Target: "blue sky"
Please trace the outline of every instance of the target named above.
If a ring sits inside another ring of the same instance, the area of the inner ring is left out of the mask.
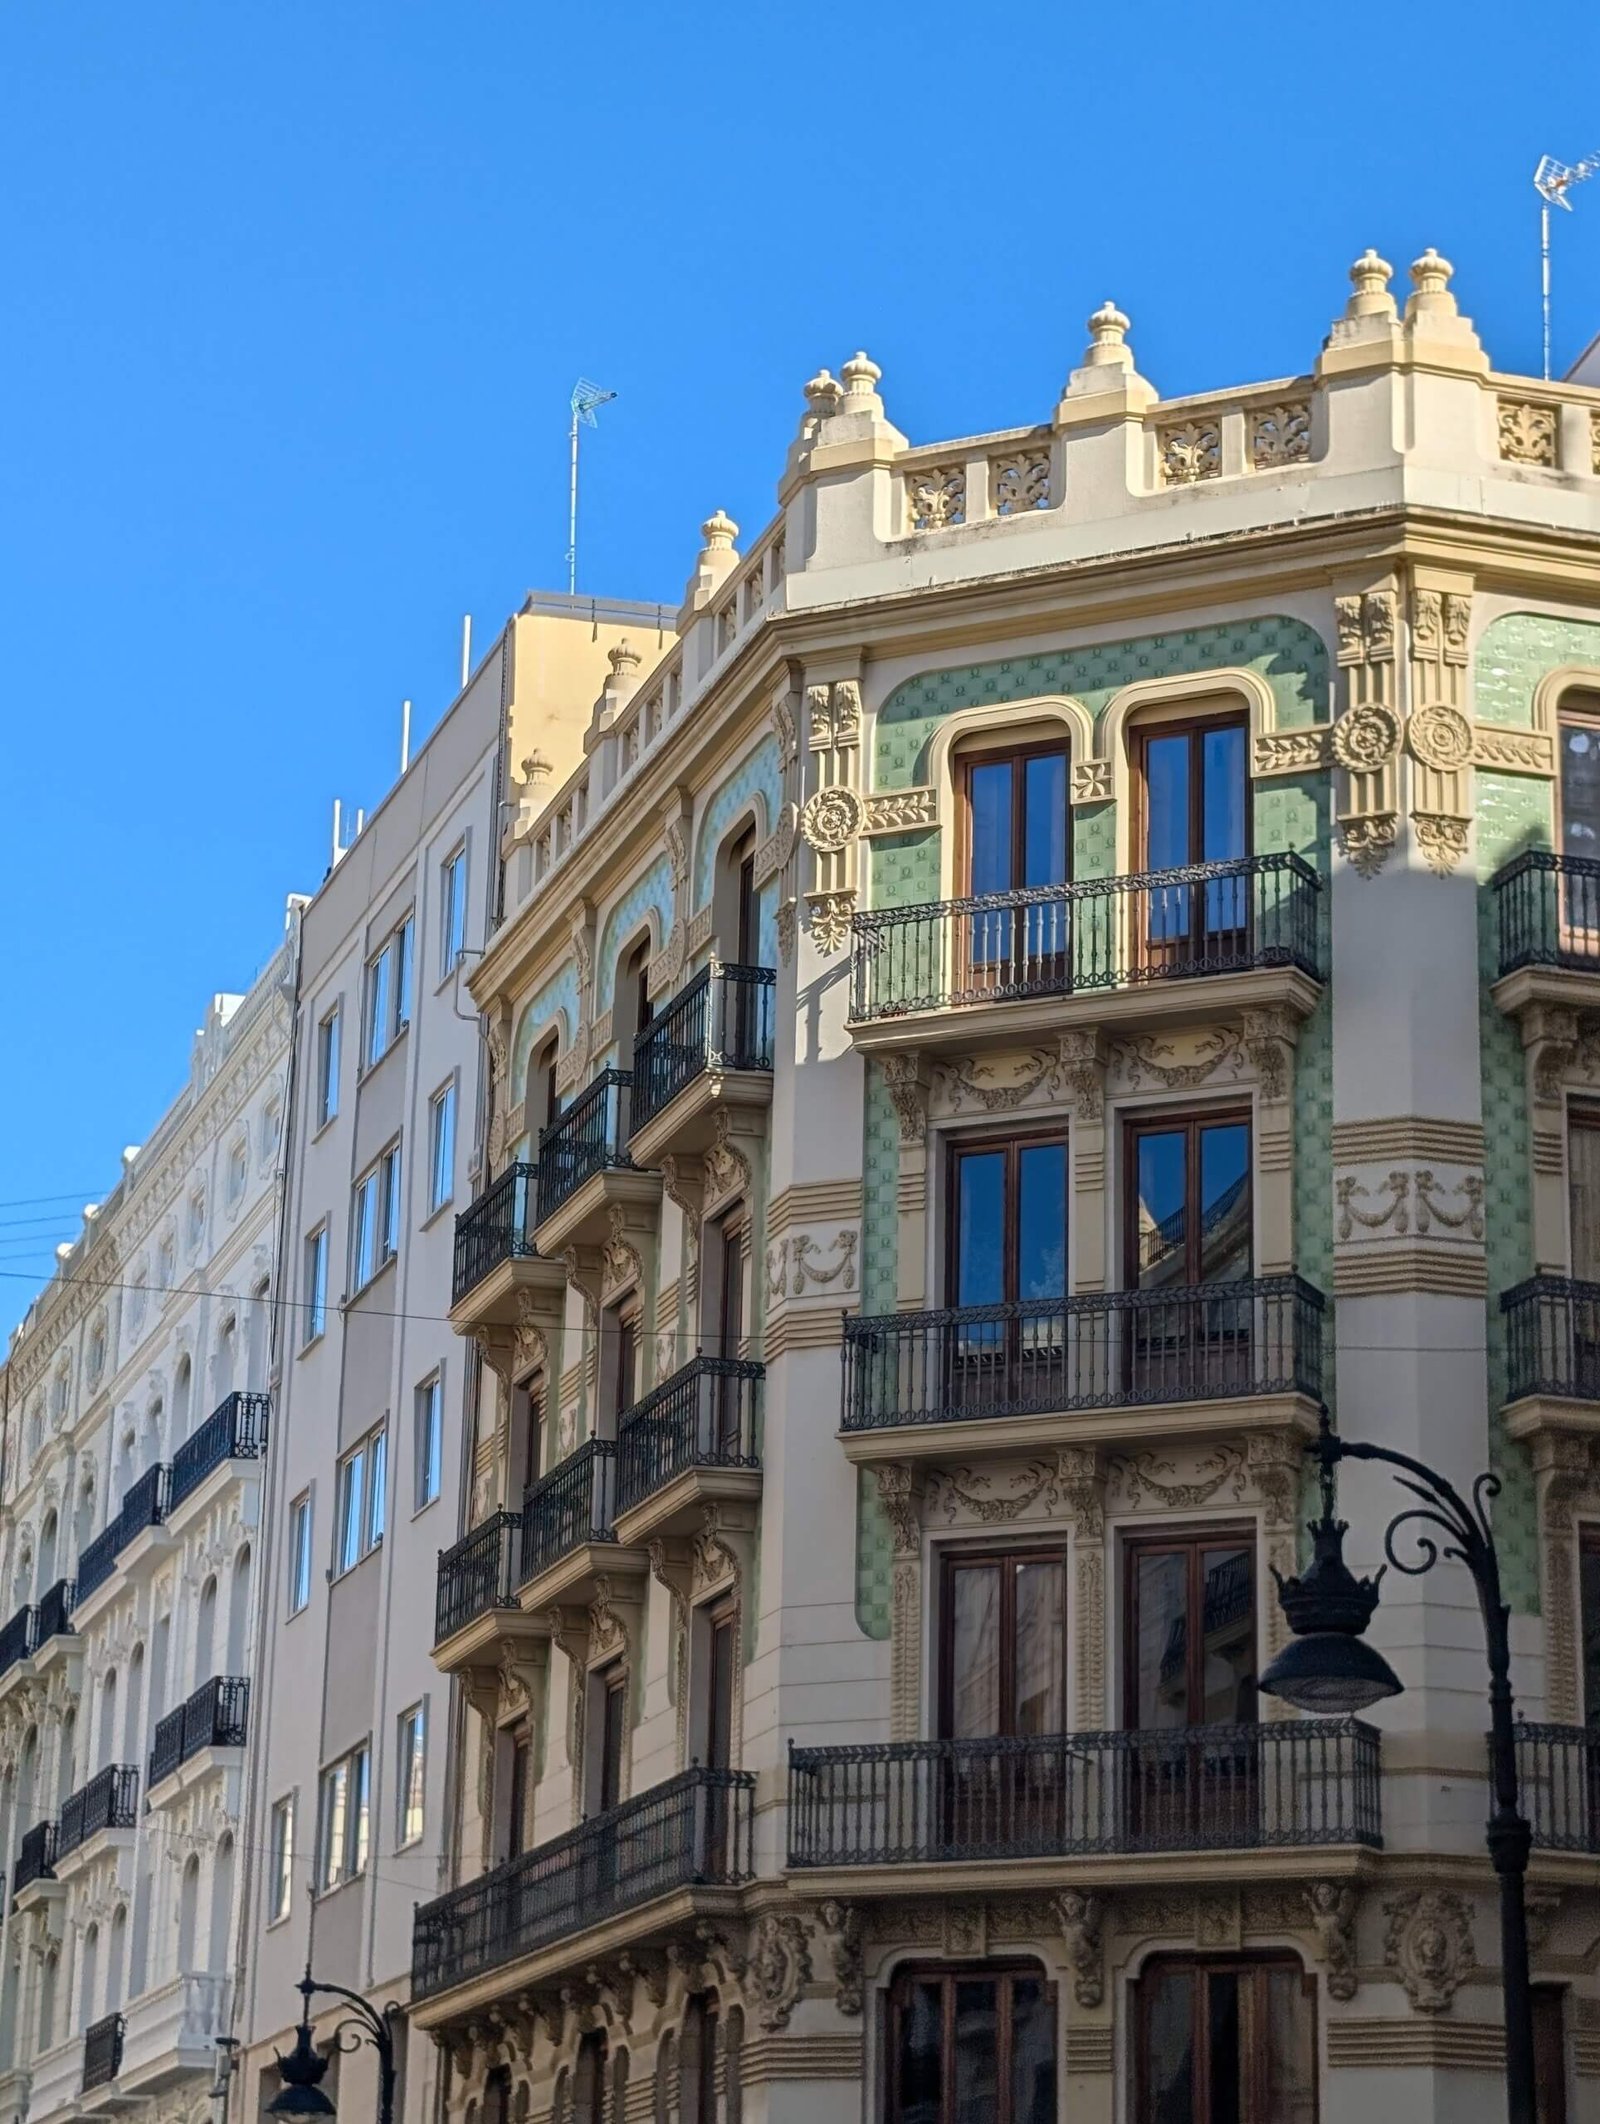
[[[1370,241],[1401,269],[1430,241],[1445,251],[1498,367],[1538,369],[1535,160],[1600,148],[1594,19],[1437,6],[1048,6],[687,7],[503,0],[0,0],[0,671],[9,1036],[0,1051],[0,1320],[21,1314],[29,1282],[179,1087],[208,994],[245,984],[276,944],[284,895],[322,877],[333,797],[370,807],[393,780],[403,695],[425,731],[450,699],[464,611],[484,638],[527,588],[563,585],[566,399],[579,372],[618,390],[587,455],[581,588],[675,602],[713,506],[753,531],[767,520],[805,377],[864,345],[882,365],[890,416],[917,441],[1044,417],[1105,296],[1130,311],[1140,368],[1167,394],[1304,370],[1344,295],[1346,265]],[[1557,367],[1600,328],[1600,178],[1558,227]]]

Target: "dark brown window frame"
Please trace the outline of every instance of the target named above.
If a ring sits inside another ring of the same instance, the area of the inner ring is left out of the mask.
[[[900,2113],[899,2067],[900,2053],[899,2026],[904,1996],[914,1982],[940,1981],[944,1982],[942,2054],[945,2084],[940,2107],[947,2113],[954,2047],[951,2037],[956,1983],[968,1980],[993,1981],[1021,1977],[1040,1984],[1049,2008],[1058,2105],[1063,2082],[1063,2062],[1059,2037],[1059,2003],[1057,1982],[1040,1962],[1024,1957],[997,1957],[986,1961],[955,1963],[919,1961],[899,1965],[883,1995],[883,2114],[888,2124],[898,2124]],[[1010,2090],[1012,2018],[1002,2010],[997,2013],[996,2083],[1002,2090]],[[998,2112],[994,2124],[1012,2124]]]
[[[958,779],[959,797],[956,809],[955,874],[958,897],[972,897],[972,857],[975,841],[972,819],[971,775],[974,767],[1008,763],[1015,767],[1034,757],[1061,756],[1063,763],[1065,878],[1051,883],[1070,882],[1073,870],[1070,733],[1064,727],[1059,739],[1042,739],[1021,743],[997,736],[993,741],[973,740],[970,746],[959,746],[953,762]],[[1012,793],[1011,866],[1013,877],[1019,873],[1024,849],[1024,780],[1014,776]]]
[[[1289,1969],[1299,1974],[1310,2017],[1313,2061],[1319,2056],[1317,1979],[1298,1956],[1288,1952],[1207,1956],[1158,1953],[1144,1962],[1134,1983],[1134,2010],[1129,2022],[1134,2051],[1130,2073],[1134,2094],[1134,2124],[1148,2124],[1151,2091],[1149,2084],[1151,1976],[1156,1972],[1176,1968],[1188,1969],[1196,1979],[1208,1974],[1249,1970]],[[1202,2099],[1210,2087],[1209,2020],[1202,2010],[1194,2017],[1195,2115],[1202,2115]],[[1266,2053],[1263,2047],[1244,2059],[1253,2084],[1251,2108],[1257,2124],[1272,2124],[1266,2113],[1262,2070]],[[1321,2117],[1320,2072],[1313,2070],[1314,2119]]]
[[[1064,1152],[1063,1225],[1063,1259],[1069,1259],[1072,1183],[1069,1127],[1065,1124],[1037,1126],[1026,1130],[991,1128],[949,1135],[945,1149],[945,1232],[944,1239],[946,1304],[955,1306],[959,1267],[959,1219],[957,1213],[957,1173],[960,1159],[965,1155],[990,1153],[999,1148],[1008,1150],[1006,1194],[1014,1210],[1017,1154],[1022,1149],[1059,1145]],[[1007,1217],[1003,1282],[1010,1291],[1016,1290],[1018,1258],[1015,1215]]]
[[[1555,845],[1558,850],[1565,850],[1565,820],[1562,733],[1567,726],[1587,729],[1600,738],[1600,689],[1573,688],[1574,693],[1584,693],[1596,701],[1594,708],[1568,706],[1566,698],[1558,701],[1556,710],[1554,800]]]
[[[1151,812],[1147,766],[1148,748],[1152,740],[1181,736],[1192,737],[1215,729],[1238,728],[1244,732],[1244,856],[1253,854],[1253,808],[1249,801],[1250,779],[1249,715],[1243,711],[1228,712],[1134,723],[1128,733],[1133,746],[1131,831],[1137,871],[1149,871],[1148,832]],[[1191,756],[1189,803],[1188,862],[1202,859],[1194,852],[1204,844],[1204,775],[1203,750]],[[1200,771],[1193,771],[1196,757]]]
[[[956,1570],[997,1564],[1003,1566],[1045,1562],[1060,1565],[1063,1581],[1063,1620],[1060,1679],[1063,1707],[1067,1701],[1071,1593],[1068,1549],[1049,1543],[968,1546],[942,1544],[939,1565],[939,1586],[937,1682],[939,1738],[949,1738],[954,1676],[954,1618],[953,1575]],[[1002,1725],[1001,1737],[1015,1731],[1015,1573],[1014,1568],[1002,1579],[1001,1632],[1001,1704],[1009,1703],[1009,1726]]]
[[[1173,1133],[1182,1128],[1188,1131],[1185,1180],[1186,1201],[1191,1208],[1198,1207],[1200,1186],[1200,1132],[1204,1127],[1243,1125],[1247,1133],[1249,1191],[1251,1210],[1251,1265],[1254,1272],[1255,1157],[1257,1145],[1253,1110],[1250,1105],[1228,1102],[1210,1106],[1186,1106],[1170,1109],[1144,1109],[1122,1115],[1123,1239],[1123,1284],[1129,1291],[1139,1289],[1137,1139],[1142,1134]],[[1198,1246],[1202,1235],[1199,1217],[1191,1215],[1185,1243],[1189,1259],[1198,1270]]]
[[[1258,1667],[1261,1648],[1260,1619],[1259,1530],[1252,1521],[1225,1519],[1213,1525],[1191,1522],[1125,1532],[1120,1539],[1118,1560],[1122,1579],[1120,1613],[1123,1639],[1121,1729],[1133,1731],[1138,1699],[1138,1577],[1135,1565],[1139,1555],[1187,1550],[1190,1555],[1188,1594],[1192,1613],[1204,1614],[1204,1586],[1201,1558],[1204,1548],[1237,1545],[1248,1549],[1252,1560],[1252,1651]],[[1204,1699],[1201,1678],[1203,1632],[1191,1629],[1188,1634],[1189,1672],[1186,1679],[1191,1704]]]

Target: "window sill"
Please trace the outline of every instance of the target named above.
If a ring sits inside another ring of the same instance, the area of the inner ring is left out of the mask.
[[[413,1522],[438,1505],[442,1491],[436,1493],[423,1503],[414,1507],[411,1516]]]
[[[334,1126],[339,1117],[339,1110],[336,1108],[316,1125],[308,1141],[311,1145],[319,1142]]]
[[[430,1210],[420,1223],[418,1229],[425,1232],[455,1206],[453,1191],[450,1196]]]
[[[395,1268],[399,1258],[398,1249],[382,1263],[365,1282],[340,1299],[339,1312],[344,1313],[374,1289],[388,1272]]]
[[[346,1876],[336,1883],[316,1888],[314,1892],[314,1900],[319,1904],[330,1899],[346,1889],[359,1884],[365,1879],[365,1868]]]
[[[367,1562],[381,1553],[383,1546],[383,1537],[379,1536],[354,1562],[347,1566],[330,1569],[328,1573],[328,1582],[330,1586],[339,1583],[355,1574]]]
[[[325,1341],[327,1330],[323,1327],[302,1343],[296,1357],[302,1357],[307,1355]]]

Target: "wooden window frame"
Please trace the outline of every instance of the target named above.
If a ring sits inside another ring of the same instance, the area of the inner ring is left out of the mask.
[[[1015,769],[1034,757],[1061,756],[1063,763],[1065,878],[1050,883],[1071,883],[1073,868],[1071,782],[1072,759],[1069,733],[1064,729],[1059,737],[1019,743],[998,737],[990,742],[976,742],[957,751],[954,764],[958,781],[958,801],[956,805],[955,876],[958,898],[973,897],[972,862],[975,840],[972,819],[972,769],[1007,762]],[[1026,779],[1013,775],[1010,865],[1014,878],[1020,870],[1025,849],[1023,796]]]
[[[1153,740],[1184,736],[1191,739],[1217,729],[1236,728],[1244,733],[1244,858],[1254,853],[1253,818],[1250,800],[1250,731],[1247,713],[1230,711],[1137,723],[1130,733],[1134,743],[1131,821],[1132,842],[1138,874],[1149,874],[1148,836],[1151,808],[1149,799],[1148,748]],[[1202,747],[1191,753],[1188,839],[1190,864],[1204,859],[1193,852],[1203,844],[1205,784]]]
[[[954,1675],[954,1573],[960,1569],[996,1565],[1004,1568],[1000,1611],[1002,1727],[997,1737],[1015,1737],[1016,1706],[1015,1697],[1015,1566],[1027,1563],[1053,1563],[1062,1571],[1064,1625],[1060,1645],[1060,1685],[1064,1712],[1068,1701],[1068,1651],[1071,1626],[1069,1560],[1067,1548],[1048,1543],[1032,1546],[1023,1544],[974,1547],[945,1546],[940,1556],[937,1637],[938,1738],[950,1739]]]
[[[1138,1700],[1138,1557],[1187,1549],[1190,1559],[1187,1593],[1191,1618],[1204,1615],[1204,1586],[1201,1559],[1204,1549],[1238,1544],[1251,1558],[1252,1588],[1251,1619],[1253,1663],[1259,1670],[1261,1648],[1258,1528],[1249,1521],[1222,1520],[1213,1526],[1188,1523],[1125,1533],[1121,1543],[1122,1594],[1119,1613],[1123,1639],[1121,1720],[1123,1731],[1135,1731]],[[1188,1632],[1189,1670],[1185,1679],[1191,1706],[1203,1701],[1203,1631],[1191,1627]]]
[[[1019,1257],[1015,1213],[1016,1177],[1021,1150],[1060,1145],[1065,1157],[1062,1230],[1064,1263],[1068,1258],[1071,1216],[1070,1132],[1065,1122],[1058,1127],[1044,1126],[1027,1130],[992,1129],[954,1134],[947,1140],[945,1154],[945,1303],[953,1308],[957,1303],[959,1260],[958,1173],[961,1157],[1003,1149],[1008,1153],[1005,1186],[1009,1210],[1004,1237],[1003,1285],[1014,1293],[1017,1287]],[[1018,1302],[1012,1296],[1000,1300],[1003,1305]]]
[[[1163,1969],[1188,1969],[1198,1990],[1201,1979],[1215,1973],[1285,1969],[1298,1974],[1309,2015],[1313,2061],[1319,2057],[1316,1977],[1296,1954],[1207,1955],[1156,1954],[1144,1963],[1135,1982],[1134,2012],[1131,2017],[1133,2110],[1134,2124],[1148,2124],[1151,2093],[1149,2082],[1151,1975]],[[1195,2115],[1207,2114],[1210,2083],[1209,2016],[1202,2010],[1192,2010]],[[1264,2083],[1265,2045],[1242,2052],[1243,2078],[1251,2086],[1247,2110],[1254,2124],[1272,2124],[1265,2105],[1266,2091]],[[1313,2064],[1313,2124],[1322,2115],[1320,2072]]]
[[[1148,1109],[1122,1116],[1123,1240],[1123,1287],[1131,1292],[1139,1290],[1137,1141],[1140,1135],[1188,1131],[1185,1174],[1186,1208],[1197,1209],[1200,1191],[1200,1133],[1205,1127],[1244,1125],[1247,1137],[1247,1164],[1251,1217],[1251,1276],[1255,1267],[1255,1170],[1256,1136],[1253,1111],[1248,1104],[1220,1103],[1214,1107],[1188,1106],[1168,1110]],[[1198,1217],[1190,1215],[1186,1235],[1186,1267],[1199,1268],[1198,1247],[1202,1235]],[[1192,1279],[1181,1288],[1197,1287]]]
[[[1000,1958],[960,1964],[917,1962],[900,1966],[884,1995],[883,2114],[888,2124],[900,2124],[900,2025],[906,1999],[913,1983],[936,1981],[944,1985],[941,2006],[941,2114],[951,2114],[955,2050],[953,2035],[956,1984],[966,1981],[1008,1982],[1020,1977],[1041,1985],[1052,2031],[1057,2104],[1061,2098],[1064,2075],[1060,2042],[1058,1987],[1052,1975],[1039,1962],[1026,1958]],[[996,2084],[1002,2096],[993,2124],[1017,2124],[1010,2114],[1013,2018],[997,1998]]]

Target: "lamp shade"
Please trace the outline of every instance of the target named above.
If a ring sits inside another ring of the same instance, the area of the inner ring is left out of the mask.
[[[279,2053],[277,2061],[283,2086],[266,2108],[266,2114],[273,2117],[330,2119],[336,2116],[335,2104],[319,2085],[328,2070],[328,2059],[316,2050],[308,2023],[303,2020],[298,2027],[295,2047],[287,2056]]]
[[[1259,1679],[1260,1688],[1297,1708],[1320,1716],[1357,1713],[1382,1699],[1400,1693],[1403,1686],[1385,1658],[1361,1637],[1335,1631],[1319,1631],[1292,1638]]]

